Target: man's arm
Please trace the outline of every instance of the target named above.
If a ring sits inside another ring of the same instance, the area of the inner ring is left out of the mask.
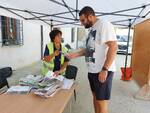
[[[108,45],[108,51],[106,57],[106,59],[104,63],[103,67],[107,69],[105,70],[102,69],[100,73],[99,74],[99,81],[103,83],[104,82],[106,81],[107,76],[109,67],[110,67],[114,60],[116,55],[117,49],[117,42],[115,41],[109,41],[107,42],[106,43],[107,47]]]
[[[70,59],[76,58],[82,56],[84,56],[86,51],[84,48],[81,48],[79,49],[74,52],[69,53],[65,56]]]
[[[109,42],[106,42],[107,47],[108,45],[108,51],[106,57],[105,63],[104,63],[103,67],[106,67],[108,70],[109,68],[113,62],[115,58],[117,51],[118,45],[117,47],[117,42],[115,41],[108,41]]]

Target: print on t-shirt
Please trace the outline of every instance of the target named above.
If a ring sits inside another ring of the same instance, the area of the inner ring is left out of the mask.
[[[88,35],[88,37],[86,41],[86,56],[85,54],[86,57],[85,58],[86,62],[90,62],[95,63],[95,57],[94,59],[93,54],[95,51],[95,42],[96,34],[96,30],[91,30]]]

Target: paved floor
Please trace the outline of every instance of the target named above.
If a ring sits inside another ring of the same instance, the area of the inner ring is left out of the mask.
[[[126,82],[120,80],[121,76],[120,67],[124,67],[124,59],[125,59],[124,55],[118,55],[116,59],[117,71],[115,74],[113,82],[112,93],[112,99],[110,100],[109,109],[110,113],[150,113],[150,108],[149,110],[150,104],[150,102],[148,101],[143,101],[134,99],[134,96],[139,89],[139,88],[135,83],[134,81]],[[77,66],[79,70],[78,71],[77,82],[78,80],[79,85],[79,89],[77,92],[77,101],[75,102],[73,102],[72,109],[72,113],[94,113],[93,107],[92,104],[92,98],[90,90],[89,85],[87,78],[87,72],[86,65],[84,61],[84,57],[80,58],[74,60],[73,59],[71,63]],[[8,79],[10,85],[13,85],[18,84],[18,81],[20,77],[25,76],[28,74],[37,74],[39,73],[40,65],[41,67],[40,63],[35,63],[30,66],[14,71],[14,72],[11,78]],[[128,65],[130,62],[130,58],[129,56],[129,60]]]

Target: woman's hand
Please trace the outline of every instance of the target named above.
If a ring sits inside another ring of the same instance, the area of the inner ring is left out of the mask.
[[[41,60],[48,62],[52,60],[51,59],[55,58],[54,57],[59,55],[60,53],[57,49],[53,54],[46,56],[44,56]]]
[[[57,76],[61,75],[62,71],[60,70],[56,71],[55,71],[53,75],[53,76]]]
[[[57,50],[54,52],[54,56],[57,56],[61,53],[59,52],[61,51]]]

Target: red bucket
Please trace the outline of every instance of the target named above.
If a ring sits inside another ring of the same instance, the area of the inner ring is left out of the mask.
[[[132,69],[130,67],[126,67],[126,75],[125,72],[125,68],[123,67],[121,67],[122,77],[121,75],[121,80],[123,80],[127,81],[131,80],[132,74]]]

